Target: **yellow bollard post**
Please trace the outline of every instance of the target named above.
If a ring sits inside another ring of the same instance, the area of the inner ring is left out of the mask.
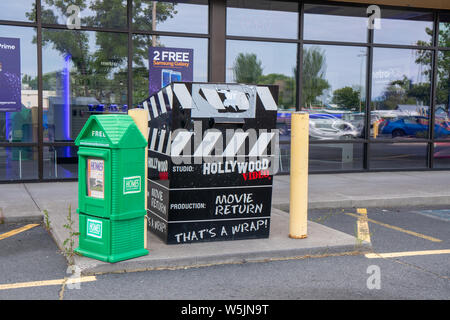
[[[296,112],[292,114],[291,123],[291,140],[290,195],[290,215],[289,238],[302,239],[307,237],[307,221],[308,199],[308,165],[309,143],[309,113]]]
[[[374,121],[373,128],[373,138],[375,138],[376,139],[378,135],[379,126],[379,122],[377,120],[375,123]]]
[[[130,109],[127,114],[132,117],[134,121],[146,140],[148,140],[148,117],[147,113],[144,109],[140,109],[136,108],[137,109]],[[145,203],[145,208],[147,211],[147,205],[148,185],[147,187],[148,175],[147,169],[148,161],[148,146],[145,149],[145,166],[146,164],[145,173],[145,177],[144,190],[146,190],[144,199]],[[147,249],[147,217],[144,221],[144,248]]]

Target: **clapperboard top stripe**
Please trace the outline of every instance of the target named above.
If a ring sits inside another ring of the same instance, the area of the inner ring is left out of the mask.
[[[172,83],[146,99],[142,104],[148,114],[149,128],[148,134],[149,138],[149,150],[169,156],[181,156],[186,151],[186,147],[190,144],[190,152],[194,157],[211,155],[213,149],[215,156],[232,157],[242,153],[242,148],[249,149],[244,153],[249,156],[262,156],[269,146],[276,133],[272,132],[260,133],[257,138],[249,139],[248,133],[236,131],[227,143],[223,134],[218,131],[204,131],[202,141],[197,145],[193,144],[194,133],[182,130],[173,135],[171,125],[170,111],[176,106],[183,110],[196,110],[199,102],[212,110],[212,114],[219,115],[246,111],[256,104],[262,106],[265,111],[277,111],[277,105],[271,91],[268,86],[246,86],[238,84],[182,83]],[[254,117],[255,113],[241,113],[241,115],[234,115],[235,119],[242,117]],[[223,151],[216,149],[216,145],[220,139],[223,144]],[[196,114],[191,113],[192,119],[203,117]]]
[[[273,155],[275,150],[270,150],[271,155],[266,153],[270,144],[276,136],[277,132],[261,132],[254,143],[249,142],[249,151],[244,154],[252,157]],[[193,153],[193,157],[205,157],[210,156],[216,145],[223,137],[223,133],[213,130],[206,131],[200,143]],[[188,145],[192,143],[194,138],[194,133],[186,130],[181,130],[176,133],[171,144],[170,151],[165,153],[173,157],[181,156]],[[249,132],[239,132],[238,130],[224,147],[223,153],[215,155],[223,157],[232,157],[243,154],[238,152],[245,144],[246,138],[248,141]],[[190,154],[184,154],[188,156]]]

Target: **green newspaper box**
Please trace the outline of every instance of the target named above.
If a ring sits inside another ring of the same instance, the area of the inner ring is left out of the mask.
[[[75,251],[85,256],[108,262],[116,262],[148,254],[144,247],[145,207],[145,149],[147,142],[132,119],[129,115],[93,115],[88,120],[74,143],[78,146],[79,163],[78,198],[79,230],[79,246]]]

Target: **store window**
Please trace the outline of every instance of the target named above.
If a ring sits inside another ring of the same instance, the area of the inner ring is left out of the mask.
[[[271,1],[243,0],[227,0],[227,35],[271,38],[298,39],[298,25],[299,21],[298,4],[294,2]]]
[[[434,139],[441,139],[450,140],[450,51],[439,51],[437,63],[437,74],[436,95],[435,116]]]
[[[324,144],[320,143],[321,144],[310,144],[309,149],[309,169],[312,171],[323,171],[352,170],[361,170],[363,167],[363,144],[345,143],[329,143]]]
[[[23,21],[30,22],[34,22],[36,19],[36,15],[35,0],[16,0],[14,1],[0,1],[0,20]]]
[[[28,146],[26,147],[9,146],[7,147],[0,147],[0,181],[23,180],[34,179],[38,178],[38,156],[37,147]]]
[[[279,43],[233,40],[227,40],[226,72],[226,82],[234,82],[248,84],[254,84],[279,85],[278,106],[280,110],[295,110],[296,100],[296,77],[297,45],[289,43]]]
[[[439,46],[444,47],[450,47],[450,13],[441,13],[439,16],[440,21],[439,26],[439,33],[438,38]]]
[[[433,25],[433,14],[429,12],[402,10],[396,10],[381,8],[381,20],[379,28],[374,29],[374,42],[377,43],[394,44],[411,45],[432,46]]]
[[[429,129],[431,80],[431,51],[427,50],[393,49],[387,48],[374,48],[373,59],[371,114],[371,139],[427,139]]]
[[[0,142],[37,142],[38,97],[37,78],[37,51],[35,42],[36,36],[36,29],[27,27],[0,26],[0,138]]]
[[[372,143],[370,146],[370,153],[369,164],[371,169],[424,169],[427,165],[427,143]]]
[[[78,178],[78,157],[77,152],[78,148],[71,146],[47,146],[43,148],[43,163],[44,179],[57,179]]]
[[[97,27],[112,28],[117,28],[122,29],[127,27],[127,0],[104,1],[90,0],[66,1],[41,0],[42,23],[47,24],[59,24],[66,25],[70,30],[81,26]]]
[[[133,35],[133,104],[139,104],[149,96],[151,92],[150,83],[155,84],[156,87],[152,86],[153,90],[157,90],[166,84],[173,81],[202,82],[207,82],[208,78],[208,40],[200,38],[192,38],[163,36]],[[180,72],[178,77],[173,77],[167,82],[162,80],[161,71],[159,67],[149,66],[149,60],[154,58],[149,56],[151,47],[157,47],[166,48],[171,52],[190,50],[193,56],[187,61],[191,64],[189,71],[188,78],[183,78],[183,74]]]
[[[434,155],[433,153],[434,161],[434,167],[437,168],[450,168],[450,143],[448,142],[436,142],[438,143],[434,143]]]
[[[304,45],[303,50],[302,79],[302,92],[301,109],[310,113],[310,140],[348,140],[364,138],[365,98],[365,87],[367,52],[367,47],[356,47],[312,45]]]
[[[167,1],[133,0],[133,29],[145,31],[163,31],[174,32],[197,33],[208,34],[208,0]]]
[[[303,36],[305,40],[343,41],[350,42],[366,42],[368,33],[366,7],[354,7],[336,6],[309,4],[305,4],[304,9]]]
[[[126,113],[128,108],[127,103],[127,35],[119,33],[47,29],[43,29],[42,37],[43,41],[43,112],[44,142],[66,142],[75,140],[90,115],[95,114]]]

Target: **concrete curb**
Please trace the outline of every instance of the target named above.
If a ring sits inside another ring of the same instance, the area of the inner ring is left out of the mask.
[[[80,256],[75,256],[75,263],[82,275],[88,275],[108,273],[115,273],[134,272],[152,270],[194,268],[208,266],[230,264],[238,264],[254,262],[260,262],[340,255],[357,255],[371,252],[371,243],[359,243],[355,237],[308,220],[308,237],[304,239],[292,239],[288,237],[289,215],[273,207],[272,212],[270,238],[263,239],[207,242],[188,244],[166,245],[149,232],[148,245],[149,255],[112,264]],[[61,239],[65,236],[55,235],[55,239]],[[56,230],[59,234],[62,230]]]

